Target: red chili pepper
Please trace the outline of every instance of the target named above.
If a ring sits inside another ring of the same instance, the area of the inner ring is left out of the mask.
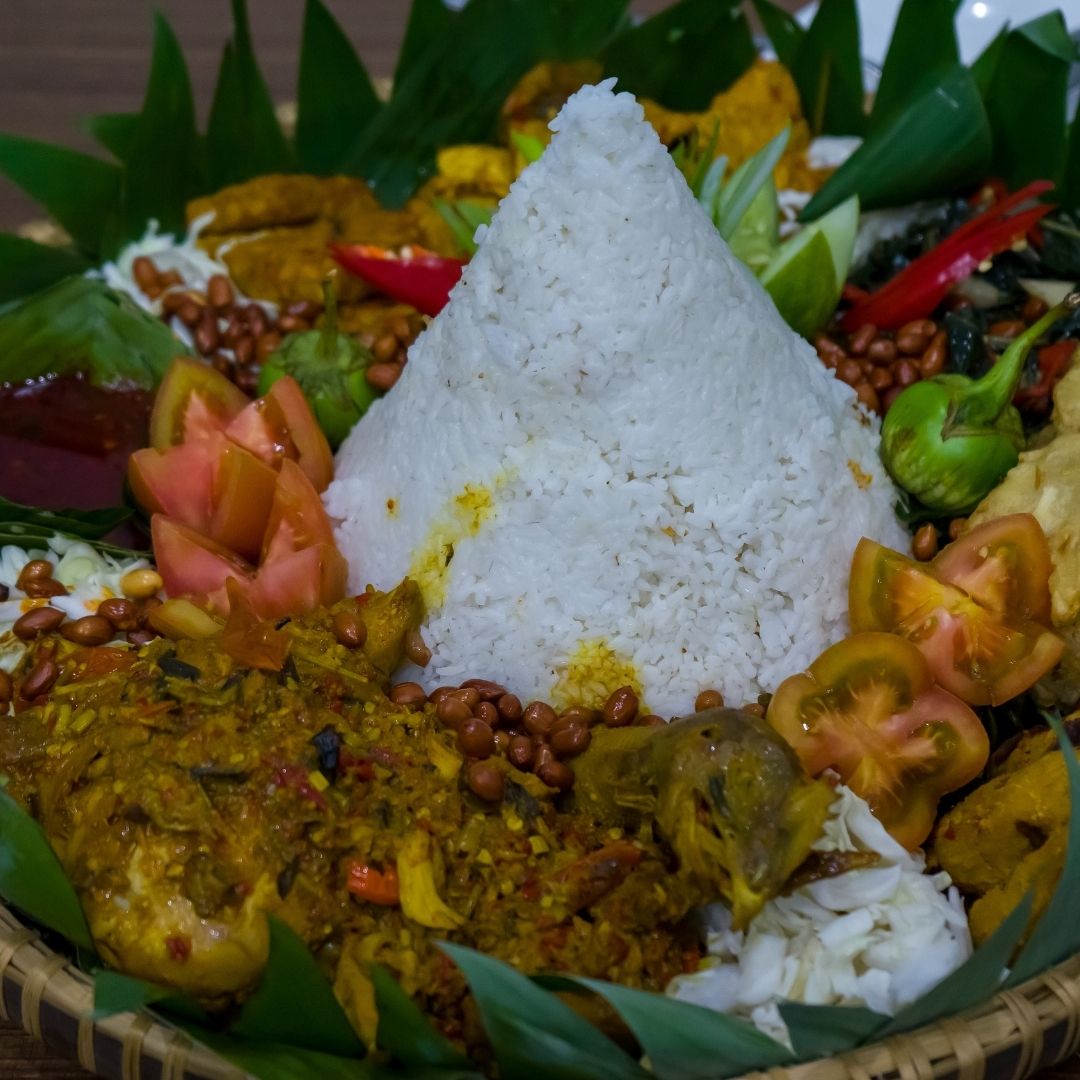
[[[389,907],[399,906],[400,901],[400,893],[398,875],[393,867],[380,871],[365,863],[354,862],[349,866],[347,885],[348,891],[366,901],[377,905]]]
[[[1026,209],[1018,209],[1025,203],[1053,188],[1049,181],[1033,182],[958,228],[933,249],[914,261],[883,286],[849,309],[840,321],[841,328],[851,333],[867,323],[882,329],[895,329],[914,319],[929,316],[940,303],[954,284],[970,276],[983,261],[1007,249],[1053,208],[1052,204],[1042,204]]]
[[[1052,404],[1051,398],[1054,388],[1068,369],[1071,359],[1079,346],[1076,341],[1066,339],[1056,343],[1042,347],[1038,353],[1037,365],[1040,377],[1037,383],[1017,390],[1012,402],[1019,408],[1029,411],[1038,411],[1049,412]]]
[[[400,252],[369,245],[331,245],[331,254],[343,268],[364,280],[381,293],[397,301],[411,305],[425,315],[436,316],[446,304],[451,290],[460,278],[465,263],[461,260],[443,257],[415,245],[403,247]]]

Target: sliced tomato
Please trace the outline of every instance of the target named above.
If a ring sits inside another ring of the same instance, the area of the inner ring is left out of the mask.
[[[234,417],[225,430],[225,436],[274,469],[280,468],[281,463],[288,458],[298,458],[298,451],[290,433],[289,425],[282,408],[267,398],[260,398],[249,403]]]
[[[333,456],[327,439],[316,419],[298,383],[290,376],[283,376],[272,385],[265,399],[276,404],[284,416],[288,431],[298,453],[298,462],[318,493],[323,492],[333,478]]]
[[[286,460],[276,478],[273,500],[266,525],[261,552],[263,561],[272,562],[302,548],[322,543],[334,544],[333,528],[320,498],[308,477],[296,463]]]
[[[202,534],[162,515],[156,513],[151,520],[151,532],[157,568],[163,579],[166,594],[171,597],[206,597],[219,592],[224,593],[226,581],[233,576],[242,586],[251,582],[254,572],[252,566],[233,552]],[[224,611],[228,609],[219,602],[212,605]]]
[[[223,430],[230,420],[245,407],[249,400],[232,382],[205,362],[187,357],[178,357],[171,364],[158,388],[150,418],[150,447],[162,450],[188,440],[200,438],[209,430]]]
[[[849,620],[853,631],[882,631],[900,634],[920,648],[938,684],[972,705],[996,705],[1009,700],[1031,687],[1057,664],[1064,650],[1064,641],[1034,617],[1048,612],[1049,556],[1044,544],[1030,541],[1033,520],[1000,526],[995,522],[970,532],[956,552],[951,544],[931,564],[922,564],[865,538],[855,550],[849,588]]]
[[[279,476],[272,468],[238,445],[229,444],[222,451],[218,459],[214,477],[208,533],[210,538],[253,562],[259,558]]]
[[[347,564],[335,546],[328,544],[320,544],[287,554],[277,560],[265,562],[260,568],[250,591],[250,597],[255,611],[261,618],[270,619],[309,612],[320,606],[334,604],[345,595]]]
[[[259,617],[246,590],[240,586],[235,578],[229,578],[226,583],[226,591],[229,604],[229,616],[220,637],[222,649],[237,662],[249,667],[270,671],[281,671],[288,654],[290,642],[288,634],[276,628],[273,622]]]
[[[212,514],[214,480],[219,458],[229,443],[222,434],[215,433],[203,439],[168,448],[162,451],[148,447],[134,452],[129,460],[128,479],[134,498],[146,512],[164,514],[196,530],[206,531]]]
[[[1048,541],[1036,518],[1030,514],[1014,514],[995,519],[972,530],[947,546],[933,562],[934,572],[938,578],[965,591],[979,604],[1008,621],[1034,621],[1045,624],[1051,623],[1051,600],[1049,581],[1053,568]]]
[[[817,775],[830,767],[865,800],[892,836],[913,850],[930,834],[940,797],[972,780],[983,769],[989,754],[989,740],[977,716],[963,701],[937,686],[920,649],[893,633],[858,633],[825,651],[805,672],[785,680],[771,700],[766,719],[789,742],[810,774]]]

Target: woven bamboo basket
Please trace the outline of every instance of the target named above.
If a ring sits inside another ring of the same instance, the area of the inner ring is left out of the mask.
[[[1022,1080],[1040,1069],[1054,1065],[1080,1050],[1080,953],[1047,972],[956,1017],[834,1057],[741,1078],[745,1080],[921,1080],[949,1077],[958,1080]],[[92,982],[47,945],[37,932],[23,925],[11,911],[0,905],[0,1016],[76,1060],[89,1071],[114,1080],[242,1080],[245,1074],[189,1039],[185,1034],[143,1013],[123,1013],[96,1022],[92,1017]]]

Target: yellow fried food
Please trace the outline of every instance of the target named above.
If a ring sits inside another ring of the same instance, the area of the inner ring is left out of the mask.
[[[972,528],[991,520],[1014,513],[1029,513],[1035,515],[1048,540],[1053,566],[1050,583],[1053,627],[1066,639],[1066,650],[1060,666],[1038,685],[1043,700],[1074,704],[1080,684],[1080,367],[1074,366],[1063,378],[1054,391],[1053,431],[1043,446],[1021,453],[1019,462],[969,517],[967,527]]]
[[[334,222],[347,207],[354,214],[357,208],[375,209],[379,205],[365,181],[348,177],[324,177],[270,174],[227,187],[211,195],[192,200],[186,208],[188,224],[207,214],[214,215],[204,229],[204,235],[228,233],[246,233],[262,229],[309,223],[324,217]]]
[[[727,155],[730,170],[736,168],[790,123],[791,133],[787,147],[773,174],[778,188],[816,191],[828,173],[810,169],[805,158],[810,141],[809,127],[802,116],[798,91],[789,73],[780,63],[759,58],[731,87],[717,95],[705,111],[698,113],[674,112],[646,99],[642,100],[647,120],[654,126],[666,146],[694,135],[701,145],[708,145],[715,131],[717,154]]]
[[[598,82],[602,76],[602,66],[598,60],[583,59],[570,62],[547,61],[539,64],[524,75],[508,96],[501,109],[505,135],[531,121],[539,121],[544,127],[558,112],[569,97],[584,85]]]
[[[1026,732],[997,774],[940,819],[931,846],[931,857],[965,893],[975,897],[968,914],[974,940],[978,943],[990,935],[1030,889],[1034,895],[1033,920],[1041,913],[1049,901],[1063,865],[1070,809],[1067,772],[1053,732]]]

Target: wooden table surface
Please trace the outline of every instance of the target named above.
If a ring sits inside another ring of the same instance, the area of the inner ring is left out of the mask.
[[[136,109],[141,99],[149,56],[151,12],[155,7],[167,13],[183,44],[201,110],[207,108],[229,16],[226,0],[84,0],[0,0],[0,129],[89,150],[94,146],[80,128],[80,120],[88,114]],[[276,99],[287,100],[293,96],[302,0],[251,0],[249,5],[258,54]],[[327,0],[374,75],[391,73],[408,8],[406,0]],[[88,1074],[9,1025],[0,1022],[0,1080],[83,1080]],[[0,230],[9,230],[38,215],[35,205],[0,179]],[[1080,1078],[1080,1057],[1039,1079]],[[664,6],[663,0],[645,0],[634,5],[642,12]],[[786,0],[784,7],[798,8],[801,0]]]

